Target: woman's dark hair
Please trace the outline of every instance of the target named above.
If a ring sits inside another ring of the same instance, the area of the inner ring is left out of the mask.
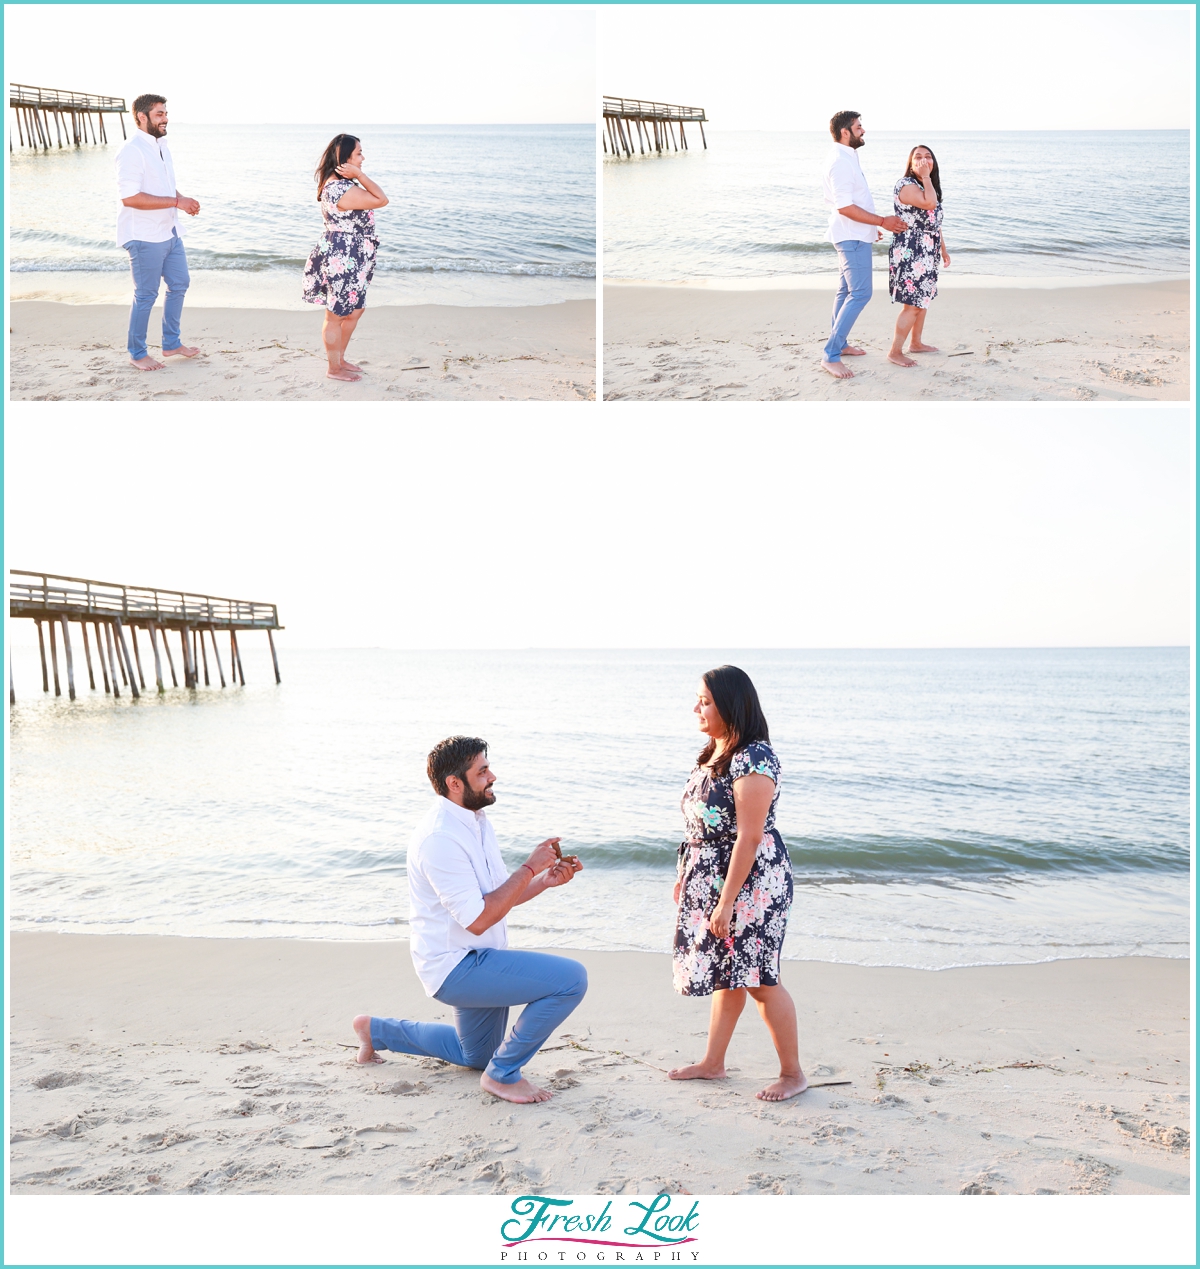
[[[933,164],[930,174],[930,179],[936,194],[938,202],[942,202],[942,194],[938,164],[934,153],[928,146],[919,145],[912,148],[909,155],[904,175],[919,180],[915,175],[913,168],[913,158],[917,149],[923,149],[927,151],[933,160]]]
[[[737,751],[754,742],[769,743],[769,731],[754,684],[744,671],[732,665],[724,665],[704,673],[702,679],[727,730],[720,757],[712,764],[712,772],[719,777],[727,774],[732,756]],[[700,765],[707,765],[712,759],[717,747],[717,741],[711,737],[697,760]]]
[[[488,747],[485,741],[476,737],[453,736],[439,742],[429,754],[427,760],[427,775],[436,792],[443,797],[448,796],[448,778],[456,777],[465,783],[468,770],[479,755],[487,752]]]
[[[359,142],[359,138],[349,134],[339,134],[334,137],[326,148],[315,171],[315,175],[318,188],[317,198],[319,203],[324,186],[330,178],[336,174],[336,168],[349,160]]]

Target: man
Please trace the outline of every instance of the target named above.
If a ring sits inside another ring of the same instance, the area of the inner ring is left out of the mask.
[[[172,159],[165,140],[168,118],[164,97],[146,93],[134,100],[132,111],[137,128],[118,153],[116,163],[120,206],[117,219],[117,243],[130,254],[134,290],[128,337],[130,362],[139,370],[156,371],[165,364],[149,356],[146,341],[150,312],[158,296],[160,280],[167,280],[162,326],[162,355],[193,358],[200,349],[181,344],[180,326],[183,304],[190,280],[178,219],[178,209],[196,217],[201,209],[198,201],[182,196],[176,187]]]
[[[866,143],[860,114],[842,110],[829,121],[834,144],[825,171],[823,185],[825,205],[831,209],[827,239],[833,243],[838,254],[840,279],[833,309],[831,337],[823,352],[822,367],[836,378],[853,378],[852,372],[842,364],[842,355],[864,355],[864,351],[847,343],[851,327],[872,296],[872,244],[882,238],[882,230],[901,233],[907,226],[899,217],[877,215],[856,151]]]
[[[438,797],[411,839],[407,863],[410,898],[410,949],[416,973],[429,996],[455,1009],[455,1025],[359,1016],[351,1023],[360,1043],[358,1063],[379,1062],[378,1049],[433,1057],[483,1071],[479,1084],[485,1091],[512,1103],[537,1103],[553,1096],[524,1079],[520,1070],[578,1005],[587,988],[586,970],[578,962],[562,957],[507,949],[506,915],[513,907],[570,881],[581,866],[576,859],[558,857],[556,837],[541,842],[511,876],[506,869],[484,809],[496,801],[485,741],[456,735],[439,743],[428,756],[427,773]],[[527,1005],[505,1038],[510,1005]]]

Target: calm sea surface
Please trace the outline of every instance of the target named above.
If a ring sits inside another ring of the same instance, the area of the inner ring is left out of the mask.
[[[699,744],[690,712],[697,675],[729,653],[679,652],[426,653],[281,650],[284,684],[273,684],[265,641],[246,635],[243,652],[250,686],[112,699],[90,691],[77,646],[80,701],[43,696],[35,650],[16,648],[9,812],[10,923],[14,929],[342,939],[398,939],[407,935],[406,842],[430,798],[423,757],[434,741],[458,731],[485,737],[499,778],[492,820],[510,862],[547,835],[559,834],[587,867],[569,888],[517,909],[510,924],[516,945],[667,951],[672,931],[671,881],[681,825],[679,797]],[[791,851],[798,885],[785,954],[790,958],[927,967],[1134,954],[1186,957],[1189,945],[1189,663],[1186,649],[1097,651],[749,652],[732,657],[755,677],[785,773],[778,822]]]
[[[376,215],[380,249],[372,293],[375,302],[540,303],[594,294],[596,247],[594,128],[590,126],[344,126],[362,138],[366,169],[392,200]],[[202,202],[201,215],[187,222],[186,244],[196,292],[216,302],[299,307],[302,267],[322,228],[313,172],[323,149],[341,126],[221,127],[181,123],[170,127],[169,137],[180,189]],[[118,124],[118,140],[106,146],[36,152],[16,148],[10,157],[9,256],[15,297],[44,291],[49,298],[128,299],[128,256],[115,244],[116,197],[114,159],[120,144]]]
[[[859,156],[879,212],[891,214],[893,190],[914,144],[929,144],[938,158],[945,213],[944,234],[953,261],[947,277],[966,274],[1011,277],[1186,276],[1190,268],[1189,133],[1162,131],[869,134]],[[830,142],[827,133],[710,132],[707,152],[696,132],[688,152],[604,160],[604,274],[613,280],[782,279],[836,271],[836,254],[824,237],[829,217],[822,201],[821,177]],[[876,248],[876,267],[886,269],[887,236]]]

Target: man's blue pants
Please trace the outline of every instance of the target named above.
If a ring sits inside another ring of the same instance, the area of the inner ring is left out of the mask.
[[[587,989],[587,972],[580,963],[563,957],[504,949],[471,950],[446,979],[433,998],[455,1009],[455,1025],[371,1017],[371,1042],[374,1049],[434,1057],[458,1065],[483,1070],[499,1083],[512,1084],[521,1080],[521,1069],[579,1004]],[[527,1005],[505,1038],[510,1006]]]
[[[848,240],[834,244],[839,258],[839,285],[833,307],[831,337],[824,350],[823,359],[828,362],[839,362],[855,320],[872,297],[872,249],[870,244],[862,241]]]
[[[130,257],[134,288],[134,295],[128,335],[128,351],[132,360],[140,360],[148,356],[146,340],[150,313],[158,297],[160,281],[165,280],[167,285],[162,324],[162,348],[164,352],[181,347],[180,325],[185,296],[191,282],[183,243],[173,230],[173,236],[162,242],[145,242],[133,240],[123,244]]]

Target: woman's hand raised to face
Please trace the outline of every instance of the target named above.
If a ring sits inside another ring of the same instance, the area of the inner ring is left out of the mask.
[[[919,178],[923,180],[931,174],[933,166],[933,162],[931,158],[923,156],[913,160],[913,170],[915,175]]]
[[[361,179],[363,174],[360,166],[350,162],[346,162],[336,167],[336,172],[341,178],[356,180]]]

